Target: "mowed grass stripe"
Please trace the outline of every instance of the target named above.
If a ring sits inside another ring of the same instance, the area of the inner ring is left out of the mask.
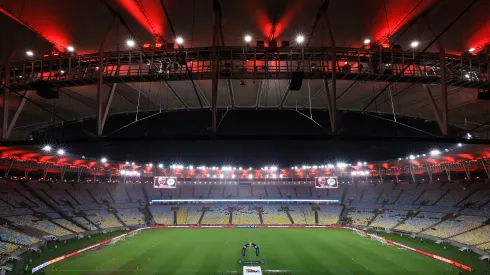
[[[295,273],[304,274],[457,274],[458,269],[449,265],[416,253],[397,249],[366,238],[362,238],[346,230],[313,228],[309,229],[271,228],[260,229],[250,228],[224,229],[211,228],[195,229],[177,229],[149,230],[100,250],[88,252],[58,263],[52,267],[57,270],[46,269],[46,274],[99,274],[103,275],[148,274],[214,274],[220,272],[241,271],[242,267],[238,262],[241,257],[241,246],[250,241],[256,243],[260,249],[260,257],[255,257],[253,249],[249,248],[249,253],[253,253],[252,260],[258,260],[263,258],[267,261],[261,268],[273,270],[290,270]],[[248,253],[245,260],[251,257]]]

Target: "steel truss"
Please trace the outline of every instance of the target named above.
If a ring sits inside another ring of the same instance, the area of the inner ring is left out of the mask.
[[[216,46],[218,79],[289,79],[292,71],[304,71],[306,79],[332,79],[334,66],[337,80],[374,81],[431,84],[441,84],[442,71],[440,62],[444,60],[446,68],[445,76],[447,85],[467,88],[490,89],[490,80],[488,75],[489,61],[487,55],[465,55],[461,56],[446,54],[442,57],[440,53],[419,53],[411,51],[394,51],[382,48],[376,49],[365,49],[336,47],[334,52],[330,47],[280,48],[275,49],[255,47],[232,47]],[[32,89],[29,84],[34,81],[45,81],[54,88],[97,84],[101,75],[105,84],[124,82],[188,80],[188,72],[192,73],[194,79],[213,79],[213,60],[212,47],[205,47],[170,51],[153,50],[145,51],[129,51],[107,52],[82,55],[66,55],[54,58],[10,63],[10,74],[11,78],[10,91],[23,91]],[[408,69],[402,70],[409,65]]]
[[[58,176],[58,177],[62,182],[65,177],[66,173],[77,173],[78,180],[80,180],[82,174],[98,176],[112,175],[112,169],[102,169],[98,167],[91,168],[83,166],[75,166],[67,164],[60,164],[48,162],[41,162],[28,160],[24,160],[13,158],[0,158],[0,166],[5,167],[5,178],[9,178],[8,177],[12,169],[24,171],[24,175],[27,179],[30,171],[43,170],[43,178],[47,178],[48,170],[51,174],[53,169]]]
[[[379,176],[382,181],[386,176],[390,176],[411,175],[413,180],[415,181],[415,174],[427,174],[432,182],[432,174],[435,172],[445,172],[450,180],[451,178],[451,171],[464,171],[469,181],[471,179],[471,175],[470,171],[475,169],[480,170],[484,170],[488,178],[490,179],[490,159],[486,158],[482,158],[482,159],[443,164],[415,166],[415,165],[402,168],[380,169],[373,175]]]

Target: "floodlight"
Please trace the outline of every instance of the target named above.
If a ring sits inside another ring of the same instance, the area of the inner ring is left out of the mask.
[[[409,158],[410,160],[414,160],[416,157],[414,155],[410,155]]]
[[[76,49],[72,46],[68,46],[67,49],[69,52],[74,52],[75,50]]]
[[[441,154],[441,152],[440,151],[435,149],[436,150],[431,150],[430,153],[431,156],[437,156]]]
[[[244,39],[246,43],[250,43],[252,40],[252,36],[250,35],[245,35]]]
[[[135,44],[134,40],[127,40],[126,42],[127,46],[132,47],[136,46],[135,45]]]
[[[304,42],[305,38],[303,35],[299,35],[296,37],[296,41],[298,44],[302,44]]]
[[[65,153],[66,152],[62,149],[59,149],[57,152],[58,155],[64,155]]]
[[[51,147],[50,145],[47,145],[43,147],[42,150],[46,152],[50,152],[52,148]]]
[[[410,45],[412,48],[415,48],[419,46],[419,42],[417,41],[412,41]]]
[[[364,42],[365,45],[367,45],[372,41],[369,39],[365,39]]]
[[[458,147],[462,147],[462,143],[458,143],[457,145]]]
[[[473,47],[469,49],[468,52],[470,52],[470,53],[475,51],[475,47],[474,49]]]
[[[163,168],[163,164],[159,163],[161,164],[158,164],[159,169],[160,168]]]
[[[27,52],[26,50],[26,55],[29,56],[33,56],[34,54],[32,51],[28,50]]]
[[[102,158],[101,159],[101,163],[106,163],[107,161],[108,160],[104,157]]]
[[[179,36],[179,37],[176,38],[176,42],[178,45],[182,45],[184,43],[184,39],[183,38]]]

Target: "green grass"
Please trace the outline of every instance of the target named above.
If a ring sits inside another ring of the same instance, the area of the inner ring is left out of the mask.
[[[98,250],[87,252],[52,265],[45,269],[46,274],[54,275],[65,274],[69,275],[94,274],[115,275],[138,274],[216,274],[243,270],[238,261],[241,257],[241,247],[250,240],[260,247],[260,257],[252,256],[252,248],[244,259],[265,259],[266,263],[262,266],[262,270],[288,270],[292,273],[301,274],[458,274],[459,269],[444,263],[416,253],[385,245],[367,238],[362,238],[348,230],[315,228],[301,229],[282,228],[266,229],[247,228],[227,229],[210,228],[194,229],[173,228],[175,229],[154,229],[143,232],[136,236]],[[439,255],[468,264],[481,264],[472,259],[464,261],[464,257],[446,249],[446,255],[441,250]],[[424,245],[433,252],[439,248],[415,242],[406,237],[401,240],[410,245]]]

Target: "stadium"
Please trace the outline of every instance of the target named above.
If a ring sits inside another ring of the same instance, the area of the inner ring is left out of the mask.
[[[86,0],[82,1],[0,0],[2,39],[0,51],[2,117],[0,151],[0,274],[106,275],[155,274],[490,274],[490,74],[490,2],[485,0],[308,0]]]

